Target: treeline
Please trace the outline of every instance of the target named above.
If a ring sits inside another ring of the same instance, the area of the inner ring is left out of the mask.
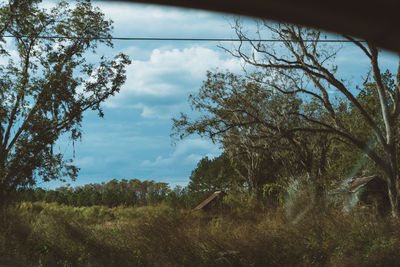
[[[184,206],[185,202],[182,196],[186,196],[184,188],[178,186],[173,189],[171,189],[168,183],[151,181],[141,181],[137,179],[124,179],[120,180],[114,179],[106,183],[93,183],[75,187],[65,186],[54,189],[33,188],[21,189],[18,192],[18,199],[21,201],[27,201],[36,202],[34,201],[53,202],[73,206],[84,206],[103,205],[113,207],[122,205],[127,206],[136,206],[155,205],[166,202],[176,205]]]

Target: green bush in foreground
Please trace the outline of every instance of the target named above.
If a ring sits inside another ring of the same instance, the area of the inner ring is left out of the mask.
[[[345,215],[339,212],[313,210],[295,223],[278,211],[267,214],[254,214],[250,217],[231,215],[215,215],[185,210],[172,209],[166,206],[131,208],[122,207],[110,208],[99,206],[77,208],[55,204],[37,203],[22,203],[15,207],[2,211],[0,239],[0,265],[33,266],[135,266],[139,265],[164,266],[306,266],[314,265],[331,266],[394,266],[400,259],[400,252],[398,248],[400,244],[400,223],[393,221],[386,221],[361,212]]]

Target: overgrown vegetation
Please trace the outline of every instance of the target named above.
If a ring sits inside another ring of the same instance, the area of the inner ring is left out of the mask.
[[[285,192],[291,179],[307,175],[315,188],[317,201],[322,201],[336,183],[356,175],[378,175],[386,184],[386,195],[389,199],[392,216],[396,217],[399,210],[400,183],[399,164],[400,69],[382,72],[379,48],[369,41],[361,42],[348,36],[342,36],[356,48],[361,50],[370,70],[363,81],[348,80],[335,59],[340,50],[339,46],[325,43],[327,36],[319,31],[296,25],[258,21],[257,28],[253,33],[259,40],[273,38],[276,42],[255,41],[252,35],[238,20],[233,28],[241,42],[226,51],[244,63],[244,75],[218,71],[208,72],[207,77],[199,91],[189,97],[191,108],[199,112],[198,116],[184,114],[173,120],[173,135],[181,139],[194,134],[210,139],[223,148],[238,176],[232,176],[232,183],[238,184],[260,200],[266,188],[282,188]]]
[[[190,182],[188,187],[182,187],[178,185],[173,188],[170,187],[168,183],[134,179],[126,180],[125,178],[120,180],[114,179],[106,183],[96,183],[73,187],[69,185],[60,187],[55,189],[44,189],[39,187],[33,188],[22,188],[18,189],[14,197],[16,202],[38,202],[55,203],[77,207],[88,207],[96,205],[102,205],[110,207],[125,206],[152,206],[164,203],[175,208],[192,208],[207,197],[216,190],[221,190],[217,183],[211,187],[212,184],[202,183],[208,186],[201,189],[197,187],[197,183],[203,179],[203,175],[199,175],[202,165],[199,163],[199,167],[194,170],[190,178]],[[210,175],[209,171],[202,174]],[[201,162],[206,161],[203,158]]]
[[[223,154],[213,159],[203,158],[191,175],[188,186],[171,188],[166,183],[136,180],[112,180],[106,183],[46,190],[34,187],[39,179],[47,180],[77,177],[78,169],[52,148],[61,135],[70,134],[72,141],[80,138],[83,113],[89,109],[98,111],[99,116],[103,116],[101,105],[106,99],[118,92],[125,81],[125,68],[131,62],[123,53],[112,59],[101,58],[97,65],[86,63],[85,56],[88,51],[95,51],[99,43],[111,46],[112,23],[88,1],[79,1],[74,5],[62,2],[49,11],[39,7],[40,0],[11,1],[0,5],[0,33],[15,38],[18,59],[13,59],[3,46],[4,40],[0,38],[0,55],[9,58],[9,65],[0,67],[1,83],[0,126],[0,264],[31,266],[275,266],[397,266],[400,259],[400,222],[393,219],[398,215],[400,191],[399,170],[400,64],[397,71],[380,71],[379,50],[370,42],[361,42],[348,36],[343,36],[366,55],[371,69],[362,84],[353,86],[339,75],[335,59],[339,49],[322,42],[327,38],[318,31],[288,24],[260,22],[257,34],[263,40],[261,32],[268,31],[278,42],[266,43],[253,41],[238,22],[233,27],[241,41],[237,47],[226,51],[246,64],[245,76],[226,72],[209,72],[199,92],[190,96],[190,105],[201,115],[193,120],[185,114],[174,120],[173,135],[183,138],[193,134],[209,138],[223,148]],[[340,198],[346,194],[333,194],[349,177],[373,173],[383,181],[390,204],[392,218],[383,212],[379,216],[375,206],[360,206],[344,211]],[[216,190],[226,191],[219,212],[192,211],[193,207]],[[42,39],[43,35],[65,36]]]
[[[293,215],[288,215],[282,210],[261,213],[251,212],[251,208],[247,205],[248,212],[246,216],[238,217],[231,213],[216,215],[179,209],[173,209],[164,205],[149,207],[130,208],[122,207],[111,208],[99,206],[76,208],[64,205],[26,202],[4,210],[1,218],[0,245],[0,265],[45,266],[183,266],[311,266],[395,266],[400,259],[400,253],[398,249],[400,242],[399,222],[394,220],[382,220],[371,212],[355,211],[349,215],[335,209],[315,210],[295,221]]]

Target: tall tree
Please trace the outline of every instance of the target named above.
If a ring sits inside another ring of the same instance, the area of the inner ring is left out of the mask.
[[[326,133],[320,132],[318,128],[314,128],[306,121],[291,115],[301,109],[308,109],[308,112],[319,112],[319,107],[309,103],[305,105],[301,99],[294,96],[277,93],[268,86],[251,79],[240,77],[231,73],[209,73],[198,94],[190,96],[191,106],[201,113],[201,117],[193,121],[184,114],[178,119],[174,119],[174,133],[181,138],[194,133],[210,138],[215,142],[221,143],[231,160],[233,166],[245,181],[251,193],[255,194],[258,199],[262,197],[264,184],[276,184],[281,177],[296,176],[306,173],[311,177],[324,175],[324,167],[330,139]],[[313,131],[319,135],[311,136],[303,130]],[[324,112],[320,112],[321,117]],[[321,184],[318,180],[316,184]]]
[[[326,132],[355,147],[367,155],[381,171],[388,186],[388,194],[392,209],[392,215],[397,216],[399,205],[400,188],[399,183],[399,164],[398,160],[399,148],[400,82],[400,63],[396,75],[389,74],[382,75],[379,58],[380,52],[372,42],[357,40],[349,36],[343,36],[361,50],[369,62],[372,76],[363,86],[368,86],[374,101],[363,101],[359,97],[357,87],[346,82],[337,72],[338,67],[334,60],[338,52],[322,42],[327,37],[318,31],[288,24],[271,24],[267,22],[262,22],[258,31],[259,35],[266,29],[272,32],[273,37],[280,41],[280,48],[276,44],[250,41],[239,22],[235,26],[236,33],[240,39],[247,42],[248,47],[243,42],[235,49],[229,51],[232,55],[257,68],[260,72],[252,78],[273,88],[278,92],[287,95],[295,95],[304,99],[311,99],[324,108],[327,116],[319,117],[312,113],[301,110],[290,113],[291,115],[308,122],[321,132]],[[353,113],[357,113],[357,121],[346,121],[349,110]],[[362,134],[358,125],[364,125]]]
[[[218,190],[226,191],[233,187],[237,183],[242,183],[239,176],[237,172],[232,168],[230,160],[226,153],[222,153],[220,156],[213,159],[210,159],[207,157],[202,158],[198,163],[196,168],[192,172],[190,176],[190,181],[188,187],[189,192],[204,192],[203,197],[215,191],[220,191]]]
[[[97,65],[85,61],[88,53],[95,52],[98,44],[102,43],[108,46],[112,46],[110,33],[112,29],[112,22],[105,19],[104,15],[88,1],[78,1],[71,6],[65,2],[58,2],[54,8],[47,10],[40,7],[40,0],[32,0],[26,1],[10,0],[10,2],[0,6],[0,32],[3,37],[7,35],[12,37],[12,45],[4,46],[5,38],[0,40],[2,57],[9,63],[0,67],[0,203],[4,203],[17,188],[35,184],[39,177],[46,181],[66,177],[76,178],[78,169],[69,160],[65,160],[62,154],[54,152],[53,147],[61,135],[69,134],[74,141],[81,136],[80,128],[84,112],[89,109],[98,111],[99,116],[103,116],[101,103],[119,91],[125,80],[125,67],[131,62],[126,55],[120,54],[110,59],[100,57]],[[4,47],[11,47],[8,51]]]

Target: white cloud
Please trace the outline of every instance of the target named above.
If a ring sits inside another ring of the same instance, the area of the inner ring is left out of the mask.
[[[156,105],[152,106],[150,105],[146,105],[142,103],[138,103],[140,104],[134,105],[134,108],[137,108],[142,110],[141,115],[143,118],[154,119],[164,119],[168,120],[171,119],[171,114],[178,114],[181,110],[185,108],[185,106],[183,105]]]
[[[120,35],[141,37],[146,36],[151,37],[155,34],[160,34],[164,36],[169,35],[191,35],[196,34],[196,36],[201,35],[202,33],[214,36],[224,34],[226,37],[227,18],[214,13],[202,11],[145,4],[102,2],[96,2],[95,5],[100,7],[107,17],[114,21],[115,28],[114,33]]]
[[[161,167],[181,165],[194,165],[202,158],[206,156],[212,158],[218,156],[222,151],[209,141],[202,139],[187,139],[177,144],[176,148],[168,157],[158,156],[154,161],[148,160],[142,161],[142,166],[147,167]]]
[[[234,58],[224,58],[222,52],[199,46],[182,49],[176,49],[166,50],[154,49],[148,59],[135,61],[127,69],[127,80],[125,84],[118,95],[106,102],[107,107],[126,107],[142,109],[142,116],[146,118],[169,118],[174,114],[181,109],[183,105],[188,106],[186,102],[188,94],[199,88],[206,75],[206,71],[213,69],[228,70],[234,72],[240,72],[241,68],[240,61]]]
[[[86,157],[79,158],[74,161],[74,163],[75,165],[80,167],[81,168],[87,168],[94,167],[96,164],[96,159],[94,157],[90,156],[86,156]]]

